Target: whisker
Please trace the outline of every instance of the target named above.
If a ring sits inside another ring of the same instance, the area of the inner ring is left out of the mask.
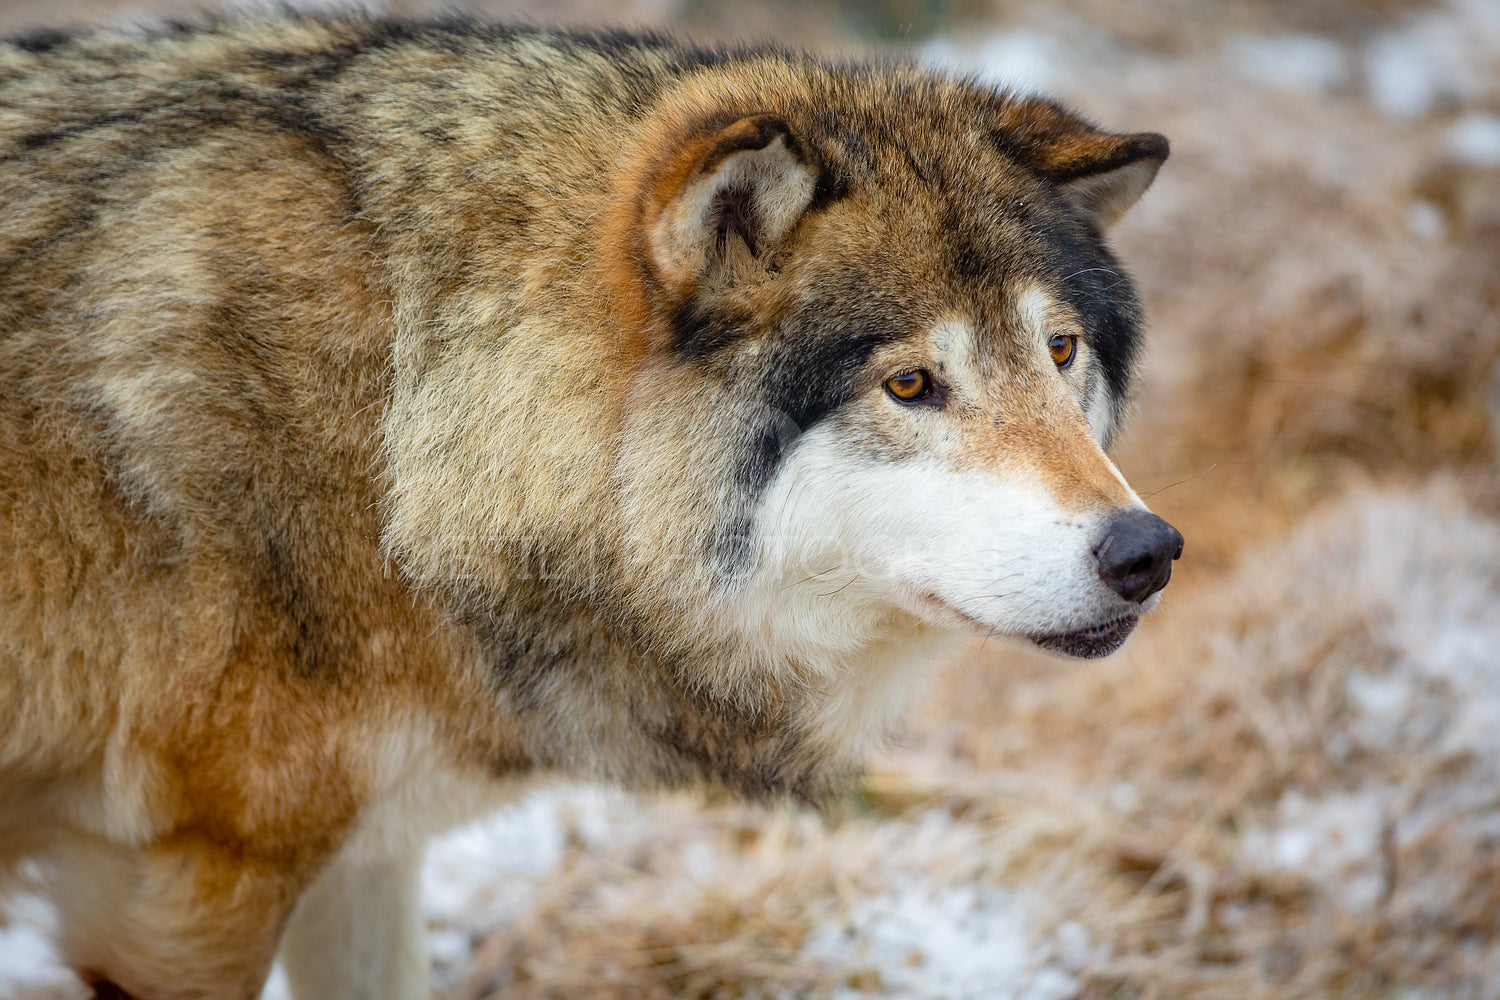
[[[838,567],[830,567],[829,569],[815,572],[799,580],[789,583],[778,589],[778,592],[811,582],[822,576],[835,572]]]
[[[1150,499],[1166,491],[1184,483],[1200,477],[1206,474],[1216,468],[1218,463],[1214,463],[1206,469],[1172,483],[1146,494],[1145,498]]]
[[[1065,282],[1084,274],[1095,272],[1101,272],[1116,276],[1120,274],[1112,269],[1101,267],[1094,267],[1080,270],[1073,273],[1062,279]]]
[[[826,598],[834,596],[846,589],[859,578],[859,574],[854,574],[849,581],[842,586],[833,591],[819,595]]]

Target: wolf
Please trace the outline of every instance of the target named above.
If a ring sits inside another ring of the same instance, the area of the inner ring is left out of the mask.
[[[59,949],[101,998],[254,998],[278,953],[297,998],[426,996],[416,874],[423,838],[513,794],[530,775],[565,774],[642,789],[712,784],[752,798],[828,802],[891,731],[946,645],[966,633],[1073,658],[1111,654],[1160,598],[1183,538],[1146,508],[1105,454],[1129,403],[1142,321],[1135,292],[1104,235],[1147,188],[1169,151],[1161,135],[1107,133],[1057,104],[897,62],[832,62],[777,48],[701,49],[647,34],[564,32],[467,22],[272,15],[135,33],[44,32],[0,46],[0,868],[34,871],[60,912]]]

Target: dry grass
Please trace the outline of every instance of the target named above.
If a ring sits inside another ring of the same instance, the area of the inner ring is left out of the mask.
[[[1412,120],[1391,119],[1371,106],[1357,59],[1372,36],[1443,5],[1379,0],[1203,5],[1174,0],[1128,5],[1079,0],[1064,4],[684,6],[677,19],[710,36],[753,30],[840,44],[862,29],[865,42],[956,24],[1047,31],[1076,45],[1062,88],[1107,122],[1159,129],[1174,139],[1174,159],[1118,240],[1144,291],[1154,326],[1137,418],[1117,457],[1136,485],[1189,539],[1168,605],[1117,660],[1072,667],[976,648],[954,665],[902,744],[870,772],[859,805],[837,820],[675,799],[640,805],[631,832],[603,844],[578,836],[542,897],[512,924],[482,933],[447,995],[459,998],[730,998],[881,994],[880,969],[821,961],[808,946],[862,899],[911,885],[997,887],[1023,894],[1037,915],[1037,958],[1065,967],[1086,998],[1492,997],[1500,981],[1500,741],[1454,740],[1473,694],[1429,668],[1460,627],[1500,640],[1500,482],[1488,399],[1500,391],[1500,168],[1463,162],[1445,147],[1446,130],[1464,112],[1500,113],[1500,46],[1472,91]],[[1226,66],[1224,41],[1239,32],[1325,32],[1349,53],[1350,70],[1321,93],[1256,84]],[[1343,865],[1276,865],[1265,853],[1308,809],[1348,820]],[[1400,681],[1397,714],[1372,720],[1369,691]],[[1066,955],[1064,925],[1084,928],[1090,947]],[[0,8],[0,26],[36,19],[35,9]],[[651,9],[615,3],[606,16],[637,20]],[[579,2],[563,12],[579,20],[602,6]]]

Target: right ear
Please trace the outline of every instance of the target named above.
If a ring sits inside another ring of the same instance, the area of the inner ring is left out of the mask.
[[[1101,131],[1053,102],[1036,99],[1008,102],[1000,112],[1004,125],[996,136],[1003,149],[1057,185],[1064,195],[1107,227],[1114,225],[1149,187],[1170,150],[1166,137],[1155,133],[1118,134]]]
[[[821,171],[784,119],[765,114],[742,118],[688,143],[649,186],[637,224],[651,274],[673,298],[690,293],[701,282],[731,281],[750,267],[763,266],[811,205]]]

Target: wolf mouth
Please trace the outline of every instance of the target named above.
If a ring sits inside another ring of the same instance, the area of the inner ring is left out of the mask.
[[[1139,621],[1139,616],[1131,614],[1078,631],[1031,637],[1032,641],[1042,648],[1072,656],[1086,658],[1099,658],[1111,654],[1122,646]]]

